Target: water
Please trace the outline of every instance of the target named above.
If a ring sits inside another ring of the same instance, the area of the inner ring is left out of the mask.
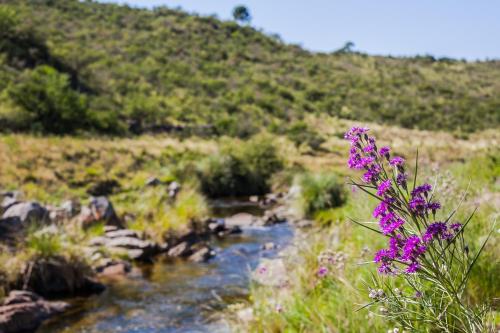
[[[242,299],[248,295],[249,272],[256,267],[260,258],[276,256],[276,250],[264,251],[260,248],[267,242],[273,242],[281,248],[293,237],[292,229],[285,223],[277,226],[244,229],[242,234],[232,235],[222,240],[213,240],[212,245],[218,254],[207,263],[195,263],[180,261],[174,262],[159,261],[152,265],[139,267],[128,277],[112,282],[104,293],[89,298],[73,300],[74,305],[73,310],[43,326],[37,333],[130,333],[227,332],[227,328],[217,322],[217,312],[223,309],[226,305]],[[240,212],[258,213],[256,206],[234,202],[214,202],[214,215],[219,216]]]

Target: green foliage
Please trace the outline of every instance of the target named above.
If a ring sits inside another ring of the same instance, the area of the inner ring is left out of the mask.
[[[337,175],[330,173],[315,174],[307,173],[297,177],[295,181],[296,185],[300,188],[300,193],[296,200],[297,207],[304,216],[309,217],[313,217],[317,214],[323,211],[342,206],[347,201],[347,195],[343,184],[339,181]]]
[[[43,65],[35,68],[34,70],[26,72],[21,79],[21,81],[10,87],[8,92],[13,101],[20,106],[27,112],[31,114],[33,118],[30,125],[31,129],[40,130],[45,132],[61,134],[74,132],[75,130],[83,128],[88,122],[86,111],[86,100],[84,96],[72,90],[69,85],[69,79],[67,75],[59,73],[58,71],[51,67]]]
[[[314,150],[318,150],[320,148],[321,144],[325,142],[325,139],[315,131],[313,130],[304,122],[299,121],[291,125],[287,131],[287,135],[290,140],[297,146],[304,144]]]
[[[35,66],[48,65],[55,68],[66,80],[58,79],[58,91],[50,102],[32,98],[34,92],[48,92],[41,88],[20,89],[19,94],[26,94],[31,113],[56,114],[53,122],[65,122],[51,125],[48,130],[60,133],[68,125],[67,114],[72,119],[79,112],[79,119],[94,123],[94,128],[107,133],[141,132],[177,129],[190,133],[228,135],[246,138],[264,128],[274,132],[286,133],[294,123],[301,121],[306,114],[323,114],[361,121],[370,121],[431,130],[450,130],[460,133],[498,126],[500,122],[500,95],[497,81],[500,71],[499,61],[467,62],[429,57],[399,58],[369,56],[351,51],[352,45],[346,44],[344,51],[331,54],[315,54],[292,45],[287,45],[248,26],[209,17],[201,17],[163,7],[149,10],[96,2],[69,0],[52,1],[0,0],[2,22],[11,22],[10,13],[16,12],[18,24],[0,44],[0,110],[7,109],[12,98],[3,94],[7,86],[28,85],[25,81]],[[47,107],[59,99],[63,101],[65,111]],[[21,129],[32,129],[30,119],[24,118],[16,123],[28,124]],[[7,122],[3,128],[19,129]],[[6,123],[1,111],[0,122]],[[13,96],[18,103],[22,96]],[[68,114],[69,105],[75,110]]]
[[[247,7],[240,5],[238,6],[236,6],[233,10],[233,16],[234,20],[242,22],[248,22],[251,20],[251,16],[249,11]]]
[[[227,143],[218,154],[209,157],[199,163],[197,172],[201,185],[202,191],[211,197],[236,196],[242,196],[260,194],[264,194],[270,191],[271,183],[271,178],[275,173],[283,168],[283,161],[279,156],[275,147],[272,143],[272,138],[266,135],[260,135],[238,145]]]

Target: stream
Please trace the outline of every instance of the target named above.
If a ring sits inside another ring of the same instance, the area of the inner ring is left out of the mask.
[[[216,252],[216,256],[206,263],[194,263],[180,260],[175,262],[160,259],[152,265],[143,265],[133,270],[129,276],[109,283],[106,292],[89,298],[71,300],[72,310],[42,326],[36,333],[125,333],[222,332],[230,332],[229,328],[219,322],[217,314],[229,304],[245,299],[248,293],[250,271],[255,268],[262,257],[273,257],[293,238],[293,229],[285,223],[269,227],[255,227],[243,228],[243,233],[228,236],[223,239],[212,238],[211,243]],[[243,212],[261,215],[264,211],[255,204],[233,200],[212,201],[212,211],[215,217],[223,217]],[[271,242],[279,246],[277,250],[263,250],[261,245]]]

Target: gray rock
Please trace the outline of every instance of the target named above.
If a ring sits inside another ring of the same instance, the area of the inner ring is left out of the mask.
[[[79,201],[75,200],[67,200],[62,203],[60,208],[62,209],[65,214],[67,218],[71,218],[75,217],[79,213],[81,209],[81,205]]]
[[[83,227],[87,227],[98,221],[104,221],[107,225],[111,225],[120,228],[122,227],[122,221],[118,217],[116,213],[112,204],[106,197],[101,196],[99,197],[92,197],[88,207],[83,207],[81,212],[78,218]]]
[[[246,213],[239,213],[225,219],[225,224],[228,228],[237,227],[248,227],[260,224],[259,219],[259,218],[253,215]]]
[[[264,244],[263,243],[262,248],[264,250],[268,250],[266,251],[276,249],[279,247],[274,243],[272,242],[268,242]]]
[[[139,237],[138,233],[132,230],[128,229],[117,229],[119,230],[110,231],[105,233],[105,237],[113,239],[113,238],[130,237],[135,238],[139,238]]]
[[[174,257],[185,257],[190,256],[193,252],[191,249],[189,242],[184,241],[169,249],[168,254],[169,256]]]
[[[14,217],[18,217],[22,223],[26,226],[32,223],[42,224],[49,221],[48,211],[37,202],[20,202],[22,203],[17,203],[9,207],[4,213],[2,217],[4,219]]]
[[[136,238],[132,237],[118,237],[116,238],[108,239],[105,245],[109,247],[121,248],[128,249],[139,249],[145,251],[151,251],[154,247],[154,243]]]
[[[146,180],[145,186],[150,187],[152,187],[157,186],[161,184],[161,182],[158,178],[154,177],[151,177]]]
[[[64,302],[51,302],[43,300],[40,296],[28,291],[11,291],[9,295],[0,307],[0,332],[5,333],[31,332],[36,330],[43,322],[53,316],[61,313],[65,311],[69,308],[69,304]]]
[[[215,251],[214,251],[207,245],[203,245],[200,249],[196,250],[193,254],[189,256],[188,260],[194,262],[205,262],[209,260],[211,258],[215,256]]]
[[[169,184],[167,190],[168,188],[169,197],[174,198],[175,198],[178,193],[181,189],[181,185],[178,182],[174,181]]]

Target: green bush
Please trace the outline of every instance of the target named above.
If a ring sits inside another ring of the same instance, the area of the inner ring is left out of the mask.
[[[326,210],[342,206],[347,201],[347,194],[343,185],[335,174],[329,173],[317,174],[307,173],[296,177],[295,183],[300,189],[300,193],[296,199],[296,203],[297,207],[303,216],[312,218],[318,213]]]
[[[271,187],[271,178],[275,173],[283,168],[283,161],[279,156],[269,136],[257,136],[236,146],[233,141],[232,146],[226,143],[218,154],[211,156],[200,162],[197,168],[197,172],[201,185],[202,191],[207,195],[211,197],[259,195],[269,192]]]
[[[88,115],[86,106],[87,102],[85,96],[71,89],[68,75],[60,73],[55,69],[49,66],[42,65],[37,67],[33,70],[27,72],[20,81],[10,86],[8,92],[11,99],[20,107],[33,116],[32,124],[25,124],[29,129],[58,134],[71,133],[79,129],[86,127],[89,123]]]

